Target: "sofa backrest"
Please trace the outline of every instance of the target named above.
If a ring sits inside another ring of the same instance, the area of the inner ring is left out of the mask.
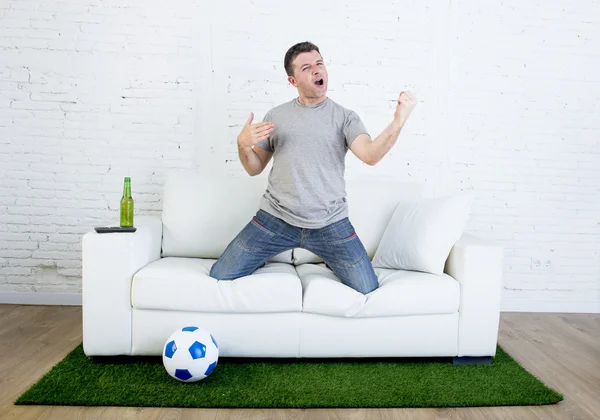
[[[162,256],[208,258],[217,259],[233,239],[258,211],[260,200],[267,186],[267,177],[217,177],[190,171],[171,171],[167,176],[163,191],[163,208],[162,213],[163,231]],[[416,184],[401,183],[392,180],[364,179],[346,180],[347,201],[349,208],[349,219],[372,259],[385,229],[398,203],[417,199],[422,196],[420,187]],[[319,258],[306,250],[294,249],[294,263],[319,262]]]

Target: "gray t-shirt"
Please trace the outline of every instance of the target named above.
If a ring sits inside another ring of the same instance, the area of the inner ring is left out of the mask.
[[[296,99],[271,109],[265,116],[264,121],[274,122],[275,128],[269,138],[256,144],[264,149],[273,152],[273,164],[269,175],[267,188],[260,202],[261,209],[297,227],[317,229],[340,220],[348,216],[344,176],[345,168],[345,157],[351,144],[359,134],[369,133],[356,113],[341,106],[329,98],[317,105],[303,105]]]

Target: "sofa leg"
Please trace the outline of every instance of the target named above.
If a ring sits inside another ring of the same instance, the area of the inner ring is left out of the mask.
[[[490,365],[492,362],[492,356],[474,357],[465,356],[463,357],[453,357],[453,365],[480,365],[478,364]]]

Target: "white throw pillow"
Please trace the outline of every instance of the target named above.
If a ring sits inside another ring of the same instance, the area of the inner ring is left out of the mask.
[[[465,225],[470,216],[472,197],[468,192],[435,198],[428,198],[416,201],[401,203],[397,206],[383,235],[372,261],[373,267],[418,271],[441,275],[451,249],[461,236],[464,230]]]

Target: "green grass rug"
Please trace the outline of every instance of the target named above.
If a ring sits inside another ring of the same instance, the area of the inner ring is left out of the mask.
[[[322,407],[442,407],[520,405],[538,405],[555,403],[563,399],[562,395],[547,387],[527,371],[499,347],[492,365],[454,366],[451,358],[310,359],[278,359],[220,358],[217,367],[207,379],[193,383],[182,383],[170,377],[164,368],[161,357],[116,357],[94,358],[86,357],[80,344],[18,399],[14,404],[120,406],[200,407],[278,407],[299,408]]]

